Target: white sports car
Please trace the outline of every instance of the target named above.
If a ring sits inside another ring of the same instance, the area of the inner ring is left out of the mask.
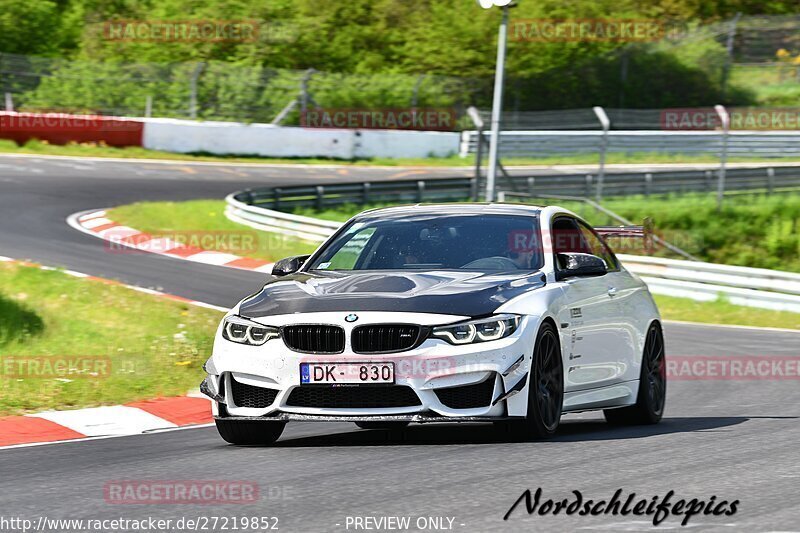
[[[201,390],[214,400],[213,411],[221,438],[235,444],[270,444],[279,438],[288,420],[351,421],[363,428],[400,430],[411,422],[493,422],[511,439],[545,438],[555,434],[563,413],[602,409],[609,423],[657,423],[663,415],[666,391],[664,348],[659,312],[644,283],[624,268],[596,230],[563,208],[500,204],[446,204],[393,207],[364,212],[347,222],[312,255],[278,261],[264,288],[236,305],[221,322]]]

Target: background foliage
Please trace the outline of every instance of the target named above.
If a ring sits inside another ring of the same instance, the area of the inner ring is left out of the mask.
[[[315,102],[324,107],[357,107],[425,105],[486,106],[490,100],[499,10],[482,10],[474,0],[353,0],[348,2],[309,0],[0,0],[0,53],[43,56],[68,59],[48,69],[49,76],[22,97],[27,108],[56,107],[99,112],[131,110],[141,112],[146,94],[154,96],[154,115],[188,113],[189,80],[198,63],[204,63],[200,78],[201,118],[269,120],[297,93],[303,71],[312,68],[329,74],[313,77],[310,88]],[[512,19],[601,18],[654,19],[669,27],[681,28],[680,38],[647,44],[629,45],[613,42],[510,42],[508,60],[509,81],[506,108],[516,110],[559,109],[597,105],[635,108],[759,103],[754,87],[747,88],[747,76],[725,89],[726,53],[718,32],[704,30],[736,14],[790,14],[797,10],[796,1],[720,0],[522,0],[512,11]],[[233,20],[252,19],[261,22],[258,42],[137,42],[105,39],[103,24],[116,20]],[[795,92],[768,96],[767,101],[790,106],[800,95]],[[18,80],[8,74],[1,82],[10,91]]]

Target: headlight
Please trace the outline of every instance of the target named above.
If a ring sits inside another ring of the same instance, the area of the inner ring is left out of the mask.
[[[269,339],[279,338],[280,334],[278,329],[273,327],[263,325],[256,322],[240,316],[234,315],[225,318],[222,330],[222,335],[224,339],[234,342],[247,345],[259,346],[265,344]]]
[[[487,318],[470,321],[452,325],[435,327],[432,332],[432,336],[443,339],[451,344],[459,345],[497,340],[511,335],[519,325],[519,315],[504,314]]]

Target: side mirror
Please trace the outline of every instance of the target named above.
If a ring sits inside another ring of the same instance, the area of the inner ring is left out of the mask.
[[[273,267],[271,274],[278,277],[288,275],[297,272],[303,265],[310,256],[311,255],[305,255],[301,256],[294,256],[282,259],[276,262]]]
[[[606,263],[603,259],[595,255],[583,253],[556,253],[558,263],[556,271],[556,278],[558,281],[571,277],[600,276],[605,275],[608,271]]]

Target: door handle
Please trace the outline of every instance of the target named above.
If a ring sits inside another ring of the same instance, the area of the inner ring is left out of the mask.
[[[614,287],[609,287],[607,292],[609,296],[613,297],[614,296],[617,294],[617,289]]]

